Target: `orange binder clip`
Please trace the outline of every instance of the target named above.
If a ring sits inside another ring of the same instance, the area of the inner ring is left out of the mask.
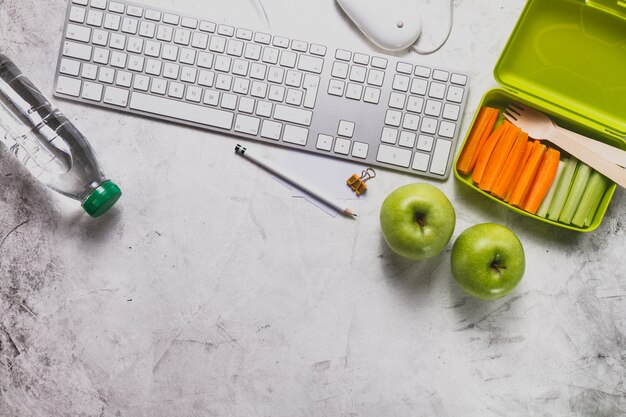
[[[358,197],[367,190],[366,182],[371,179],[375,178],[376,174],[373,168],[368,168],[362,172],[360,177],[355,172],[347,181],[347,185],[355,192]]]

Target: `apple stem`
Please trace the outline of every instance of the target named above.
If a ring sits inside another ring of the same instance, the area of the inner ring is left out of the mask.
[[[495,270],[498,273],[500,273],[500,271],[507,268],[506,266],[499,264],[497,260],[495,260],[490,264],[491,268]]]
[[[419,226],[423,229],[426,225],[426,223],[424,219],[424,214],[420,213],[417,214],[415,219]]]

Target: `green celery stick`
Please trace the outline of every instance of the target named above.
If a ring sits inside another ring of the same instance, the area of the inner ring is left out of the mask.
[[[589,166],[583,163],[580,163],[575,176],[568,196],[562,211],[559,217],[559,221],[565,223],[571,223],[574,216],[575,212],[579,205],[584,192],[589,180],[590,175],[592,170]]]
[[[567,162],[561,160],[558,165],[557,172],[552,183],[537,212],[537,216],[543,217],[543,218],[547,217],[548,212],[551,202],[556,190],[559,179],[562,173],[565,168]]]
[[[558,221],[561,212],[567,198],[578,163],[577,159],[570,156],[566,163],[566,166],[563,172],[559,178],[556,190],[549,207],[548,214],[548,218],[554,221]]]
[[[571,223],[579,227],[583,227],[588,217],[589,217],[596,213],[591,213],[592,209],[601,198],[604,192],[607,181],[603,175],[594,170],[591,174],[581,199]]]
[[[504,112],[502,111],[500,111],[497,118],[495,123],[493,129],[494,130],[502,124],[505,119]]]
[[[607,177],[603,177],[605,181],[603,187],[599,191],[596,200],[592,206],[586,220],[585,219],[584,226],[586,227],[590,226],[603,199],[607,189],[612,183]]]

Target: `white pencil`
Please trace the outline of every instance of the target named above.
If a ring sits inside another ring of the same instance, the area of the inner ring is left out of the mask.
[[[353,218],[357,216],[349,207],[340,205],[331,198],[325,195],[311,186],[276,167],[272,165],[272,163],[257,156],[238,143],[235,148],[235,152],[254,162],[265,169],[283,179],[303,190],[345,215]]]

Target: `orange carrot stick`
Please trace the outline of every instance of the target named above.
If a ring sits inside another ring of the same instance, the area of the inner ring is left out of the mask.
[[[501,173],[496,181],[494,186],[491,191],[491,194],[501,199],[504,199],[516,174],[521,171],[523,159],[526,151],[528,140],[528,135],[519,129],[515,142],[503,168]]]
[[[523,169],[526,164],[531,153],[535,146],[539,146],[540,142],[535,140],[536,141],[527,141],[526,149],[524,155],[521,160],[521,164],[519,165],[518,169],[514,175],[513,179],[509,185],[509,187],[506,193],[505,200],[507,202],[509,202],[514,189],[519,180]],[[527,136],[527,132],[523,132],[526,136]]]
[[[520,207],[526,196],[534,179],[547,148],[544,144],[541,144],[534,146],[526,164],[523,169],[517,184],[516,184],[510,199],[509,204],[518,207]]]
[[[492,131],[499,112],[498,109],[486,107],[482,107],[479,112],[469,137],[464,146],[457,163],[457,170],[464,174],[469,174],[474,167],[478,156],[478,152],[484,141]]]
[[[501,172],[520,130],[517,126],[510,126],[500,139],[494,149],[486,167],[482,178],[478,187],[485,191],[490,192],[493,188]]]
[[[523,209],[533,214],[535,214],[546,195],[552,184],[556,175],[559,163],[560,153],[555,149],[549,148],[544,156],[534,181],[523,206]]]
[[[486,166],[497,143],[505,132],[512,126],[510,122],[506,121],[493,131],[486,140],[480,151],[476,164],[472,173],[472,179],[475,183],[479,184],[482,179]]]

